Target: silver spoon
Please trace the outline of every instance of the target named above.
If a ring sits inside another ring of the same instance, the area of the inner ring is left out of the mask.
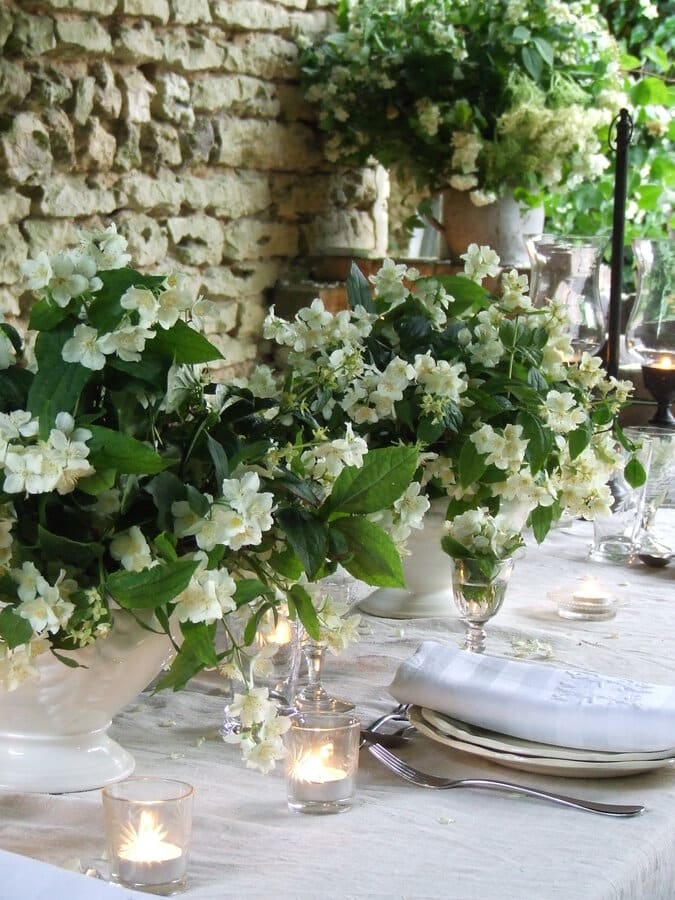
[[[667,566],[670,562],[674,555],[670,548],[660,542],[650,539],[639,547],[637,555],[641,562],[646,565],[653,568],[661,568]]]

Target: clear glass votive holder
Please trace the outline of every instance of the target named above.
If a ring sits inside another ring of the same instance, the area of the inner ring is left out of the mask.
[[[170,779],[147,777],[135,777],[105,786],[102,791],[104,824],[111,881],[126,887],[158,895],[167,896],[182,892],[187,886],[187,871],[192,821],[193,787],[187,783]]]
[[[290,728],[284,736],[286,751],[285,766],[288,806],[291,811],[313,814],[328,814],[346,811],[352,806],[359,756],[359,720],[348,714],[301,713],[293,717]]]

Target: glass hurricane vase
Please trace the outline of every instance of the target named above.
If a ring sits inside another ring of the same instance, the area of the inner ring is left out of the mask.
[[[461,618],[467,629],[464,649],[478,653],[484,652],[486,636],[484,626],[501,608],[514,564],[513,558],[491,561],[473,558],[454,559],[453,586],[453,597]]]

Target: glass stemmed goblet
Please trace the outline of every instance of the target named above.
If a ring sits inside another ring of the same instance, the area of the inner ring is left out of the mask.
[[[351,711],[355,705],[349,701],[332,696],[323,685],[323,667],[328,641],[324,636],[331,626],[321,612],[330,607],[332,616],[339,616],[348,610],[353,600],[354,581],[348,576],[337,573],[321,580],[313,585],[308,586],[314,597],[319,619],[321,633],[318,641],[314,639],[304,631],[301,640],[301,649],[307,668],[308,682],[295,697],[295,707],[303,712],[338,713]]]

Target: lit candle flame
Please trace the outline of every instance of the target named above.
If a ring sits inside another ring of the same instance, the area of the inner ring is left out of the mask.
[[[333,757],[334,748],[332,742],[326,742],[316,750],[310,750],[301,754],[291,763],[291,776],[298,781],[317,783],[325,783],[340,780],[346,777],[346,772],[329,764]]]
[[[283,618],[279,618],[273,631],[263,635],[263,639],[266,644],[284,645],[290,643],[292,638],[292,634],[290,625],[287,619]]]
[[[181,855],[181,849],[174,844],[165,841],[167,833],[163,826],[157,822],[155,815],[148,809],[141,812],[138,830],[132,824],[127,824],[123,830],[122,835],[124,839],[119,851],[119,856],[124,859],[135,862],[155,863],[174,859]]]
[[[655,368],[664,369],[671,369],[673,366],[671,358],[669,356],[663,355],[655,364]]]

